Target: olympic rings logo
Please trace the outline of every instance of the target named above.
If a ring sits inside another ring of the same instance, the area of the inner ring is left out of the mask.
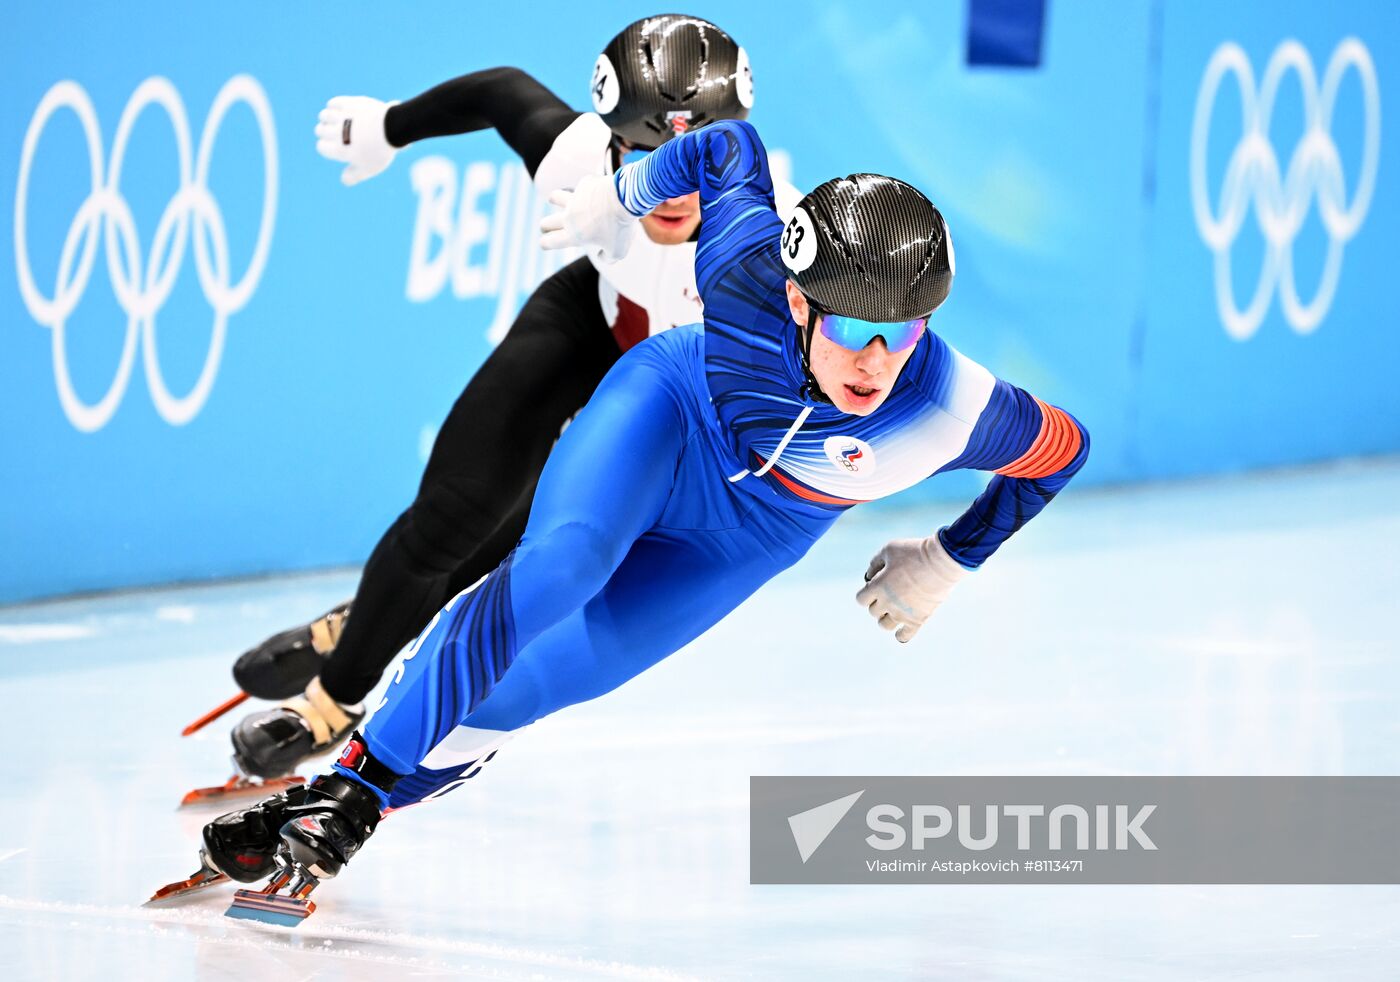
[[[1338,287],[1344,244],[1358,232],[1371,203],[1378,167],[1380,131],[1380,99],[1375,67],[1363,42],[1348,37],[1335,48],[1319,85],[1309,54],[1297,40],[1286,40],[1272,53],[1257,90],[1250,61],[1238,44],[1225,43],[1215,51],[1206,68],[1196,102],[1190,154],[1190,181],[1195,218],[1201,237],[1214,254],[1217,307],[1226,332],[1239,341],[1247,339],[1260,327],[1277,287],[1286,321],[1299,335],[1313,331],[1325,317]],[[1228,162],[1216,212],[1212,212],[1206,189],[1207,144],[1217,93],[1226,74],[1234,76],[1241,95],[1243,133]],[[1339,151],[1329,131],[1339,88],[1347,69],[1354,69],[1362,87],[1365,123],[1363,154],[1356,192],[1348,206]],[[1315,197],[1328,242],[1323,272],[1314,297],[1306,304],[1300,299],[1294,277],[1292,247]],[[1267,249],[1254,295],[1242,311],[1236,303],[1231,278],[1231,249],[1252,203]],[[1304,101],[1305,129],[1283,173],[1268,134],[1275,101],[1282,79],[1291,71],[1296,74]]]
[[[148,77],[134,92],[119,120],[110,160],[104,170],[102,138],[92,103],[82,86],[68,80],[57,83],[44,95],[24,136],[15,205],[15,251],[20,291],[31,316],[51,331],[55,379],[62,409],[75,427],[87,433],[103,428],[115,413],[128,385],[139,336],[148,388],[159,415],[173,426],[187,423],[201,410],[210,393],[222,354],[228,318],[247,304],[265,267],[273,230],[277,191],[276,135],[270,105],[262,87],[252,76],[238,75],[226,82],[215,98],[192,161],[190,128],[182,99],[168,78]],[[63,242],[53,295],[47,297],[35,283],[27,245],[28,189],[34,154],[48,121],[61,109],[70,109],[80,122],[89,153],[91,190],[79,208]],[[253,255],[243,276],[235,283],[230,277],[229,248],[223,213],[206,184],[218,131],[228,111],[241,101],[251,109],[260,132],[264,162],[264,189],[260,224]],[[99,236],[104,238],[108,273],[118,302],[127,316],[126,336],[115,374],[105,394],[94,403],[84,402],[74,389],[68,367],[64,327],[83,296],[93,269]],[[178,153],[179,186],[160,217],[147,257],[141,256],[134,217],[120,189],[123,162],[132,128],[142,112],[150,105],[162,107],[170,121]],[[157,352],[156,316],[173,291],[188,240],[192,240],[198,282],[214,314],[210,343],[198,378],[190,392],[178,397],[169,390],[162,375]]]

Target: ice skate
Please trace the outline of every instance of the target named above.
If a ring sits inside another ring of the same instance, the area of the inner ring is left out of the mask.
[[[200,868],[188,878],[170,883],[160,888],[145,902],[145,906],[156,904],[184,897],[189,894],[231,880],[228,876],[212,866],[207,859],[203,850],[200,851]]]
[[[302,690],[318,675],[325,660],[336,647],[349,615],[351,602],[346,601],[310,623],[274,635],[238,658],[233,669],[234,679],[244,693],[261,699],[280,700],[290,698]]]
[[[242,654],[234,665],[233,676],[242,691],[183,728],[181,736],[190,736],[237,707],[250,696],[271,700],[288,699],[309,684],[319,673],[322,665],[337,644],[349,615],[350,601],[346,601],[309,624],[281,632]]]
[[[236,756],[233,761],[235,772],[224,784],[198,788],[189,791],[181,798],[180,807],[222,802],[255,796],[260,796],[306,784],[304,777],[292,775],[263,779],[241,771]]]
[[[335,877],[373,833],[380,819],[379,800],[362,784],[336,774],[319,777],[304,790],[301,802],[286,806],[286,823],[282,824],[274,874],[261,890],[238,890],[226,916],[294,927],[316,910],[309,897],[322,880]]]
[[[249,698],[248,693],[241,691],[237,694],[182,728],[181,736],[189,736],[197,732],[243,703]]]
[[[269,711],[250,715],[239,722],[232,732],[235,765],[241,773],[266,780],[281,778],[291,773],[302,761],[330,750],[344,740],[365,715],[364,704],[348,706],[338,703],[327,694],[318,679],[312,679],[303,694]]]
[[[291,774],[302,761],[328,751],[345,739],[366,714],[363,705],[343,706],[327,695],[317,679],[313,679],[304,694],[272,710],[251,715],[242,720],[232,732],[234,775],[221,785],[196,789],[187,793],[181,801],[181,807],[251,794],[265,794],[305,781]]]
[[[276,865],[276,856],[281,846],[280,829],[287,819],[288,808],[304,802],[307,792],[306,786],[297,786],[288,791],[272,795],[252,806],[219,817],[204,827],[199,869],[188,878],[167,885],[157,890],[147,903],[171,900],[231,879],[241,882],[253,882],[271,873]]]

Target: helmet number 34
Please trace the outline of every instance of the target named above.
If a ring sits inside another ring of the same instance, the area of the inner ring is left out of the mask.
[[[620,98],[620,87],[614,67],[610,59],[606,54],[601,54],[596,62],[590,87],[594,110],[601,115],[609,113],[616,108]]]

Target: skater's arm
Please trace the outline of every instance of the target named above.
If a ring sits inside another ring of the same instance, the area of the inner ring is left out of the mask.
[[[702,298],[715,277],[764,245],[776,250],[781,224],[774,209],[773,189],[765,150],[752,126],[743,121],[725,120],[674,138],[641,160],[624,166],[612,177],[591,176],[581,179],[574,190],[551,195],[550,202],[559,208],[541,221],[541,243],[545,249],[582,245],[598,247],[606,260],[625,256],[637,220],[665,201],[698,192],[702,217],[696,257],[696,276]]]
[[[980,566],[1002,543],[1044,508],[1083,465],[1090,447],[1087,432],[1071,415],[997,379],[961,456],[942,469],[972,468],[996,471],[996,476],[960,518],[927,538],[890,541],[873,557],[856,598],[886,630],[894,631],[899,642],[909,642],[967,572]]]
[[[619,198],[632,215],[644,215],[665,201],[699,191],[702,209],[712,209],[731,199],[741,199],[751,206],[766,203],[771,211],[773,204],[773,188],[766,151],[753,126],[746,121],[724,120],[674,138],[643,159],[620,169],[616,177]]]
[[[775,247],[782,224],[775,211],[773,186],[766,151],[754,127],[746,121],[724,120],[672,139],[644,159],[621,168],[615,178],[619,199],[630,214],[642,216],[667,200],[699,191],[702,221],[696,259],[696,275],[703,296],[712,277],[761,246]]]
[[[996,475],[963,515],[938,532],[939,541],[953,559],[964,568],[975,569],[1024,524],[1036,516],[1081,469],[1089,452],[1089,432],[1072,415],[1002,380],[997,380],[989,401],[979,417],[965,452],[945,469],[968,468],[991,471]]]
[[[398,148],[429,138],[495,129],[524,163],[532,177],[560,134],[582,115],[565,104],[559,97],[529,74],[515,67],[499,67],[471,73],[442,83],[413,98],[389,108],[384,119],[384,135],[391,146]]]
[[[318,116],[316,151],[326,158],[346,163],[341,182],[352,186],[387,169],[400,148],[421,139],[494,128],[521,158],[533,178],[559,142],[569,144],[554,155],[562,161],[550,170],[559,171],[568,164],[580,173],[564,175],[563,187],[600,165],[610,134],[599,116],[574,112],[531,76],[516,68],[497,68],[465,75],[439,85],[400,105],[364,96],[339,96],[332,98]],[[591,166],[580,171],[574,158],[581,158]],[[573,138],[560,141],[561,135],[582,128]]]

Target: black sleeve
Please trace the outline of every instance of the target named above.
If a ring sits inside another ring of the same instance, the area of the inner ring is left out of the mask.
[[[581,116],[530,75],[514,67],[500,67],[469,74],[450,80],[388,110],[385,119],[385,134],[389,143],[397,148],[422,139],[494,128],[519,156],[532,176],[560,133]]]

